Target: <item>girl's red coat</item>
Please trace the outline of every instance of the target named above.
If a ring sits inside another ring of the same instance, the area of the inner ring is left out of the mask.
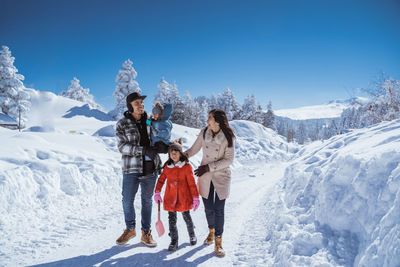
[[[193,174],[192,166],[188,163],[187,163],[180,167],[178,163],[176,166],[165,166],[158,180],[156,185],[155,192],[160,192],[163,186],[166,179],[167,179],[166,188],[163,203],[164,210],[169,211],[177,211],[181,212],[186,211],[191,209],[193,202],[193,197],[199,197],[197,188]]]

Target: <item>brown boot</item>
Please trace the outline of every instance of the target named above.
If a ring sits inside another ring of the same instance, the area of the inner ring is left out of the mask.
[[[214,241],[214,237],[215,229],[213,228],[210,229],[209,227],[209,233],[207,237],[204,241],[203,244],[205,245],[209,245],[213,243]]]
[[[122,245],[126,243],[132,238],[136,236],[136,231],[135,229],[129,230],[131,229],[125,229],[123,233],[116,241],[116,242],[118,245]]]
[[[156,241],[154,241],[151,234],[151,230],[149,230],[147,234],[146,234],[143,229],[142,231],[142,235],[141,240],[142,243],[149,247],[156,247],[157,245]]]
[[[217,237],[219,236],[215,237],[215,248],[214,248],[216,256],[220,257],[224,257],[225,256],[225,252],[222,247],[222,237]]]

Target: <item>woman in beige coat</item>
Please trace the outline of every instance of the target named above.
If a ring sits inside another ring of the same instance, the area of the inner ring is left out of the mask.
[[[210,111],[207,123],[208,126],[202,129],[193,146],[185,152],[189,158],[196,154],[202,149],[203,153],[201,164],[194,172],[198,177],[198,186],[199,192],[202,197],[209,229],[209,233],[204,242],[205,246],[213,243],[215,237],[215,252],[217,256],[226,256],[222,246],[222,237],[224,222],[224,213],[225,199],[229,196],[231,176],[230,167],[234,158],[234,141],[235,137],[233,131],[230,127],[225,112],[221,110],[215,109]]]

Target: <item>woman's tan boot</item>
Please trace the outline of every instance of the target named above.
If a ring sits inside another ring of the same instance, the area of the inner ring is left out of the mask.
[[[203,244],[205,245],[209,245],[213,243],[214,241],[214,239],[215,229],[213,228],[210,229],[209,227],[209,233],[207,237],[204,241]]]
[[[222,237],[217,237],[219,236],[215,237],[215,250],[214,248],[216,256],[220,257],[224,257],[225,256],[225,252],[222,247]]]

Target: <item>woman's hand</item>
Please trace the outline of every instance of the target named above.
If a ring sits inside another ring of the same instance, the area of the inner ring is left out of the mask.
[[[200,166],[194,171],[195,175],[199,177],[201,176],[210,170],[208,165],[202,165]]]

